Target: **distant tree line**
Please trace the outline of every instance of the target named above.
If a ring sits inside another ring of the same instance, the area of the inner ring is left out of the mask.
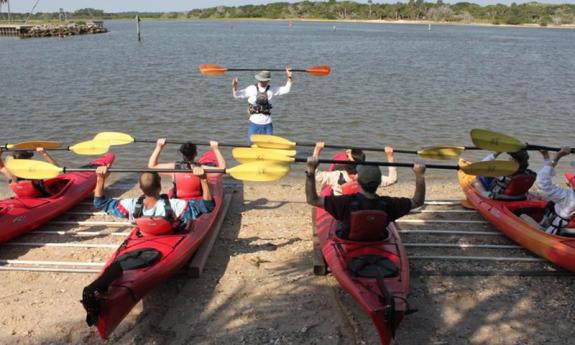
[[[66,18],[74,20],[79,19],[114,19],[131,18],[137,14],[144,18],[171,19],[226,19],[246,18],[291,19],[299,18],[303,19],[360,20],[372,19],[391,20],[423,20],[441,22],[449,22],[507,24],[517,25],[522,24],[538,24],[544,26],[551,24],[557,25],[573,23],[575,18],[575,5],[569,4],[556,5],[533,2],[522,4],[513,3],[509,6],[501,4],[481,6],[470,2],[460,2],[453,4],[448,4],[440,0],[434,3],[414,0],[392,4],[378,4],[371,0],[366,4],[362,4],[351,1],[330,1],[304,1],[296,3],[279,2],[261,5],[249,5],[232,7],[224,6],[180,12],[136,12],[106,13],[101,10],[88,8],[65,14]],[[30,20],[59,20],[59,13],[46,13],[38,12],[31,15]],[[25,20],[29,15],[25,13],[12,13],[12,20]],[[7,15],[4,11],[0,16],[0,20],[7,20]]]

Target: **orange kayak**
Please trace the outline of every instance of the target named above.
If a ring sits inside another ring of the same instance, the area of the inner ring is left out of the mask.
[[[549,234],[535,224],[519,217],[523,214],[527,215],[537,222],[542,218],[547,202],[542,200],[511,201],[513,202],[492,200],[478,192],[474,186],[475,176],[468,175],[460,170],[458,174],[459,183],[467,199],[482,216],[508,237],[523,247],[557,265],[575,273],[575,237],[569,237]],[[468,161],[460,160],[460,165],[467,165]]]

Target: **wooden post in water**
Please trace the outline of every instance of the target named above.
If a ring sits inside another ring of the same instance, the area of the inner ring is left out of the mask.
[[[137,33],[138,41],[141,42],[141,37],[140,26],[140,22],[141,20],[139,16],[137,15],[136,14],[135,19],[137,27]]]

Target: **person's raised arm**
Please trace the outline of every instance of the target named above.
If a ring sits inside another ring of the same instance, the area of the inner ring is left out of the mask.
[[[201,167],[193,167],[193,171],[192,169],[193,174],[200,177],[200,181],[202,189],[202,199],[205,201],[213,201],[213,197],[211,193],[211,191],[207,178],[206,174],[203,168]]]
[[[0,150],[0,172],[5,176],[7,180],[15,180],[16,178],[15,176],[11,174],[5,166],[2,156],[4,151],[1,148]]]
[[[235,99],[241,99],[249,97],[249,96],[246,91],[246,89],[239,90],[238,87],[239,79],[237,78],[233,78],[232,81],[232,94]]]
[[[220,150],[219,149],[219,145],[217,141],[210,141],[210,146],[216,158],[218,164],[216,168],[219,169],[226,169],[226,163],[224,158]],[[206,166],[205,166],[205,168],[210,168]]]
[[[58,165],[57,163],[45,149],[41,147],[37,147],[39,148],[36,148],[36,151],[40,153],[45,160],[49,163],[54,165]]]
[[[148,163],[148,167],[152,169],[175,169],[175,163],[158,163],[160,156],[161,152],[166,144],[166,138],[161,138],[157,140],[155,148],[149,159]],[[169,173],[162,173],[162,175],[172,175]]]
[[[315,172],[319,163],[317,158],[312,156],[307,159],[306,178],[306,199],[307,203],[313,206],[324,208],[324,199],[317,194],[315,176]]]
[[[567,147],[562,147],[561,150],[556,153],[555,157],[552,162],[553,166],[555,167],[558,163],[561,158],[570,154],[571,152],[571,147],[565,146]]]
[[[540,194],[544,199],[555,202],[558,202],[567,197],[567,192],[557,184],[553,183],[552,177],[554,176],[555,172],[554,168],[560,158],[570,153],[570,148],[565,147],[557,153],[553,161],[550,159],[548,151],[544,150],[540,151],[544,160],[544,167],[537,172],[536,185]]]
[[[423,205],[425,201],[426,187],[424,173],[425,175],[425,164],[415,163],[413,169],[415,175],[416,183],[414,195],[412,199],[411,198],[412,204],[412,209],[419,207]]]
[[[318,159],[325,146],[325,142],[319,141],[321,142],[317,142],[314,148],[313,154],[313,158],[314,157]]]
[[[392,166],[388,167],[388,176],[382,176],[381,184],[380,185],[384,187],[392,185],[396,183],[398,179],[397,168]],[[385,149],[386,157],[387,157],[387,161],[391,163],[395,162],[394,152],[392,147],[386,145]]]

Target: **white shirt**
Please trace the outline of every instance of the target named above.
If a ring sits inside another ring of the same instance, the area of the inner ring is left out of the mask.
[[[320,171],[316,170],[315,176],[316,182],[322,187],[328,185],[333,191],[334,195],[342,195],[342,187],[339,183],[339,179],[342,175],[346,183],[352,181],[351,177],[350,177],[346,171]],[[397,171],[396,167],[388,167],[389,176],[382,176],[382,178],[380,186],[384,187],[389,186],[397,182]]]
[[[256,99],[258,92],[258,88],[260,92],[264,92],[266,88],[261,88],[258,82],[257,86],[256,88],[256,84],[251,85],[241,90],[234,92],[233,95],[235,99],[242,99],[247,98],[248,102],[252,105],[256,106]],[[270,86],[267,92],[268,101],[269,101],[271,105],[271,99],[275,96],[279,96],[284,95],[290,92],[291,86],[292,83],[288,81],[285,85],[280,87],[276,87]],[[255,113],[257,114],[251,114],[249,119],[252,123],[260,125],[264,125],[272,123],[272,120],[270,115]]]
[[[536,184],[539,190],[539,195],[546,199],[555,203],[555,210],[556,214],[565,219],[569,219],[575,215],[575,191],[570,188],[563,188],[553,183],[552,178],[555,175],[555,171],[550,160],[547,158],[544,162],[544,166],[537,174]]]

